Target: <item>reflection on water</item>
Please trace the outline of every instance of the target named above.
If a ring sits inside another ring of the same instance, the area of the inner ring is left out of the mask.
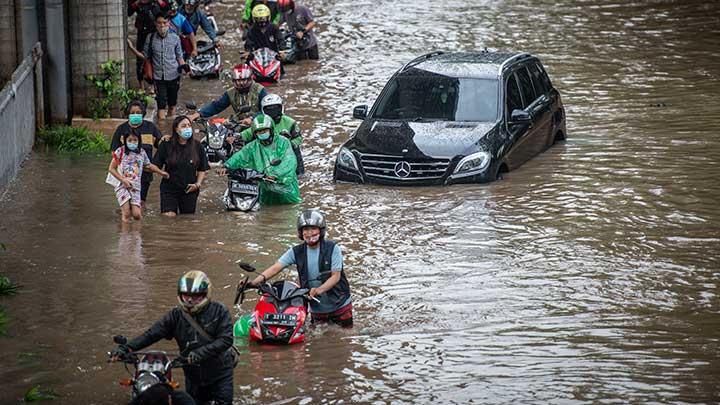
[[[221,203],[224,180],[212,174],[199,200],[199,214],[174,221],[159,217],[157,182],[151,191],[149,209],[141,227],[123,230],[115,216],[113,191],[102,182],[107,161],[35,154],[0,203],[5,214],[0,222],[0,238],[10,249],[0,256],[1,271],[26,286],[23,293],[1,303],[13,317],[10,339],[0,339],[2,403],[19,397],[31,383],[55,388],[68,403],[120,403],[129,396],[113,383],[123,372],[103,362],[113,334],[135,335],[174,305],[176,279],[191,268],[206,271],[214,282],[213,297],[229,304],[241,272],[232,262],[241,259],[266,267],[296,241],[295,216],[304,207],[320,207],[328,214],[330,236],[341,243],[355,299],[356,328],[349,332],[325,327],[311,333],[306,344],[293,347],[248,347],[236,375],[237,403],[384,402],[402,403],[593,402],[717,402],[720,398],[720,302],[718,298],[720,140],[716,94],[720,94],[720,6],[714,2],[496,1],[390,2],[308,1],[319,22],[322,60],[288,67],[284,81],[272,89],[287,101],[286,112],[298,120],[304,132],[307,174],[301,181],[303,207],[269,207],[252,214],[225,213]],[[352,105],[371,102],[392,73],[410,58],[432,49],[475,50],[484,47],[528,51],[541,57],[567,106],[569,138],[494,184],[412,189],[332,184],[331,175],[335,150],[359,124],[351,118]],[[228,34],[222,39],[228,67],[240,46],[237,5],[222,2],[213,6]],[[219,95],[228,82],[185,81],[180,98],[201,103]],[[248,299],[240,312],[250,312],[255,299]],[[43,361],[21,361],[32,351]],[[174,351],[173,342],[161,342],[159,346]]]

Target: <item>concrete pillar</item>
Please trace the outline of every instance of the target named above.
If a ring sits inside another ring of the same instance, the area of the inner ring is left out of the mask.
[[[16,29],[18,54],[23,58],[32,51],[33,48],[40,38],[39,27],[40,20],[37,5],[37,0],[15,0],[16,10]]]
[[[43,61],[45,94],[47,102],[48,113],[50,121],[54,123],[68,123],[71,117],[70,112],[71,100],[70,71],[68,42],[67,15],[67,9],[64,4],[65,0],[44,0],[45,32],[43,36],[44,59]]]
[[[0,90],[8,82],[22,57],[18,57],[15,15],[15,5],[14,0],[0,0]]]
[[[70,55],[72,70],[71,74],[72,88],[72,110],[74,115],[86,115],[89,99],[97,95],[93,85],[86,80],[85,76],[90,73],[100,73],[99,65],[111,59],[120,61],[124,71],[128,70],[125,55],[126,45],[125,41],[126,33],[126,11],[121,0],[69,0]],[[127,85],[123,76],[121,85]]]

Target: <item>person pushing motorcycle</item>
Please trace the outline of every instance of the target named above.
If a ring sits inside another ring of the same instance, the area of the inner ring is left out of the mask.
[[[218,172],[222,175],[226,174],[225,168],[232,169],[252,169],[265,174],[267,180],[259,183],[260,192],[259,199],[261,205],[288,204],[293,204],[302,202],[300,194],[296,172],[297,163],[290,141],[283,136],[275,136],[273,119],[269,116],[261,113],[254,118],[251,129],[255,139],[234,154],[223,164],[224,168]]]
[[[123,345],[117,346],[111,353],[112,359],[117,360],[131,352],[138,351],[163,339],[176,339],[181,356],[187,359],[187,365],[183,366],[186,390],[199,404],[214,400],[216,404],[232,404],[233,394],[233,371],[235,360],[232,351],[233,338],[231,316],[224,304],[210,300],[211,283],[206,274],[200,271],[189,271],[178,280],[177,298],[180,305],[166,314],[141,335]]]
[[[313,323],[330,322],[349,328],[353,326],[352,303],[349,284],[343,269],[342,253],[339,245],[333,241],[326,239],[326,222],[324,217],[318,210],[306,210],[299,215],[297,222],[297,236],[304,242],[291,248],[282,255],[277,262],[265,270],[253,280],[247,283],[251,286],[257,286],[271,278],[289,266],[296,264],[301,288],[310,288],[309,296],[319,298],[319,302],[310,301],[310,306]]]
[[[300,147],[303,141],[298,124],[294,119],[284,113],[284,108],[282,98],[275,94],[268,94],[262,101],[262,112],[268,115],[273,119],[275,135],[283,136],[289,139],[296,157],[297,163],[296,173],[298,176],[304,174],[304,163]],[[246,143],[253,140],[252,130],[248,128],[241,132],[241,137]]]

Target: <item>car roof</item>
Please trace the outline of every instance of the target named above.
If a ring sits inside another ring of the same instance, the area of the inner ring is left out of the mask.
[[[423,55],[410,61],[400,70],[400,74],[413,68],[447,76],[462,78],[482,78],[493,79],[497,78],[504,64],[507,64],[516,59],[520,60],[532,57],[529,54],[517,52],[497,52],[481,51],[479,52],[455,52],[449,53],[439,52],[435,52]]]

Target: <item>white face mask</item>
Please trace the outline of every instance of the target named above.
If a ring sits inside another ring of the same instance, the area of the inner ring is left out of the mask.
[[[320,239],[320,235],[319,234],[317,235],[306,237],[304,237],[304,240],[307,244],[312,245],[316,244],[318,243]]]

